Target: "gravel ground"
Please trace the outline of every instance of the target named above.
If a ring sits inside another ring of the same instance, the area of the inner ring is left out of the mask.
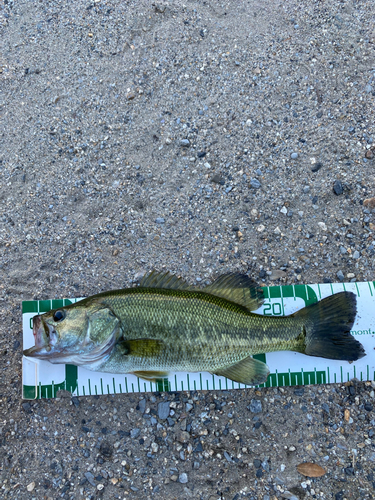
[[[375,494],[374,383],[203,393],[180,393],[73,398],[63,392],[55,401],[21,402],[21,300],[81,296],[131,285],[150,269],[168,269],[194,283],[205,283],[221,273],[238,270],[267,285],[374,279],[375,54],[374,5],[370,0],[327,0],[320,2],[289,0],[150,2],[143,1],[52,1],[34,2],[5,0],[0,9],[0,258],[2,319],[0,341],[0,480],[4,499],[163,498],[217,500],[296,498],[366,499]],[[321,478],[302,477],[295,466],[304,461],[317,463],[327,471]]]

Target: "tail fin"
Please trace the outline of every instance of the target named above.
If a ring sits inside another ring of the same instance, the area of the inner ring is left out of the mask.
[[[304,322],[305,338],[305,348],[304,353],[311,356],[317,356],[330,359],[335,359],[351,361],[355,361],[363,357],[365,353],[363,346],[349,333],[355,320],[357,310],[356,305],[356,295],[351,292],[340,292],[324,299],[295,313]]]

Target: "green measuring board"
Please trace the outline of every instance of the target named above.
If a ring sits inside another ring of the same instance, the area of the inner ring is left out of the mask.
[[[259,354],[254,357],[268,364],[271,372],[264,386],[268,387],[345,382],[355,377],[361,380],[375,380],[375,372],[375,289],[374,282],[327,284],[315,285],[293,285],[264,287],[265,302],[256,313],[264,315],[281,316],[290,314],[325,297],[344,290],[351,291],[357,295],[357,317],[351,333],[363,344],[367,355],[354,363],[323,359],[292,352]],[[204,372],[192,373],[178,372],[170,374],[168,378],[150,382],[138,378],[131,374],[113,374],[93,372],[73,365],[58,365],[23,357],[23,374],[22,397],[26,399],[55,398],[59,390],[67,390],[77,396],[140,392],[195,390],[218,390],[242,388],[246,386],[221,377]],[[32,316],[73,303],[80,299],[59,299],[61,300],[25,301],[22,304],[24,350],[34,345],[32,329]]]

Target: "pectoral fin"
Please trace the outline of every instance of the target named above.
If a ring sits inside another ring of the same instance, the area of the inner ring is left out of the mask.
[[[155,382],[159,379],[165,378],[168,376],[168,372],[156,371],[134,371],[133,374],[140,378],[144,379],[148,381]]]
[[[265,383],[270,372],[268,366],[264,363],[251,357],[247,357],[238,363],[216,371],[212,373],[219,376],[223,376],[234,381],[248,385],[256,385]]]
[[[137,339],[133,340],[121,340],[121,346],[124,350],[124,354],[142,358],[153,358],[160,355],[164,349],[165,345],[163,341],[159,340],[151,339]]]

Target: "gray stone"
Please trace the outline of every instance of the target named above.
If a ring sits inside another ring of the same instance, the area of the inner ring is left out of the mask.
[[[179,476],[179,482],[183,484],[186,484],[188,481],[188,477],[186,473],[181,473]]]
[[[185,431],[182,431],[178,434],[177,439],[180,443],[187,443],[190,439],[190,435],[189,433]]]
[[[139,436],[141,431],[140,430],[139,428],[135,428],[130,431],[130,437],[134,439],[138,437]]]
[[[159,217],[155,219],[155,222],[158,224],[163,224],[165,223],[165,219],[161,217]]]
[[[190,141],[187,139],[184,139],[180,140],[180,146],[183,147],[189,147],[190,145]]]
[[[286,272],[282,270],[273,270],[271,274],[270,276],[269,274],[269,279],[272,281],[282,278],[286,276]]]
[[[323,166],[321,162],[319,162],[315,164],[311,167],[311,170],[312,172],[316,172],[320,170],[322,167]]]
[[[358,259],[360,258],[360,254],[356,249],[353,254],[353,259]]]
[[[94,476],[91,472],[87,472],[85,473],[84,474],[84,475],[87,480],[91,485],[95,487],[96,485],[95,478],[94,480]]]
[[[298,157],[298,153],[294,152],[291,154],[291,159],[297,159]]]
[[[262,412],[262,405],[260,400],[257,400],[253,399],[250,404],[247,408],[253,413],[258,413]]]
[[[28,402],[24,403],[22,403],[22,407],[24,411],[29,412],[31,411],[31,404]]]
[[[146,401],[145,399],[141,399],[138,404],[139,411],[143,414],[145,411],[146,405]]]
[[[329,407],[327,403],[322,403],[322,409],[325,413],[329,414],[330,412]]]
[[[281,497],[290,500],[298,500],[298,498],[290,492],[286,490],[282,493]]]
[[[250,186],[255,189],[257,189],[261,188],[261,184],[259,180],[255,178],[251,178],[250,181]]]
[[[211,178],[211,182],[216,183],[222,185],[224,185],[225,181],[225,179],[221,176],[218,174],[216,174]]]
[[[341,246],[340,247],[340,253],[344,255],[345,253],[346,255],[347,251],[345,247]]]
[[[345,278],[343,272],[340,270],[339,270],[336,275],[339,280],[339,281],[343,282]]]
[[[167,402],[162,402],[158,404],[158,415],[159,419],[164,420],[168,418],[170,411],[170,404],[167,400]]]
[[[337,180],[336,180],[333,185],[333,190],[334,194],[338,196],[342,194],[343,194],[343,187],[341,181]]]
[[[167,419],[168,425],[169,427],[173,427],[175,424],[175,420],[174,422],[173,418],[169,417]]]

